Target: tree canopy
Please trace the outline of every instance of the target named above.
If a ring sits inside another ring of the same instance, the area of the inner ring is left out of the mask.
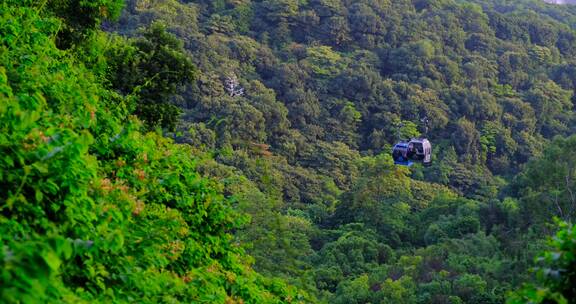
[[[32,1],[0,1],[0,297],[7,303],[417,303],[574,303],[574,287],[576,159],[576,6],[557,6],[534,0],[508,2],[488,0],[360,0],[100,0],[96,1],[62,0]],[[429,138],[433,146],[433,165],[395,166],[389,151],[397,141],[421,136]]]

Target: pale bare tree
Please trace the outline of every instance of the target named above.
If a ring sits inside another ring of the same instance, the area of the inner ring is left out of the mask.
[[[241,87],[238,79],[236,75],[235,74],[231,74],[225,78],[224,85],[226,91],[229,95],[231,97],[239,97],[244,95],[244,88]]]

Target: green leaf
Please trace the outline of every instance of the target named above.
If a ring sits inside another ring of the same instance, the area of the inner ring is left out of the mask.
[[[49,171],[48,164],[44,162],[37,162],[32,165],[32,167],[35,169],[40,173],[43,174],[47,174]]]
[[[41,202],[43,199],[43,194],[41,190],[36,188],[35,191],[35,198],[37,202]]]
[[[61,261],[54,251],[46,251],[42,256],[42,257],[49,267],[54,271],[58,270],[61,264]]]

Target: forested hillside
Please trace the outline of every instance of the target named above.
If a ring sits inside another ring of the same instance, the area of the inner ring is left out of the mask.
[[[576,112],[576,6],[549,5],[539,0],[504,1],[486,0],[123,0],[0,0],[0,298],[7,303],[410,303],[576,303],[576,229],[571,224],[576,218]],[[389,151],[398,139],[425,136],[433,142],[433,166],[395,166]]]

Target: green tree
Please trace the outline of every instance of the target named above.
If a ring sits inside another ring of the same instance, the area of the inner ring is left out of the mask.
[[[120,42],[118,46],[109,50],[110,71],[108,76],[113,88],[126,95],[134,93],[137,97],[135,108],[137,115],[147,123],[149,127],[159,126],[171,130],[175,129],[176,123],[181,110],[169,102],[169,97],[177,92],[178,87],[194,80],[197,72],[195,67],[183,49],[182,42],[166,31],[166,26],[160,23],[155,23],[143,33],[143,37],[132,41],[131,45],[127,45]]]
[[[576,162],[575,158],[571,156],[572,149],[576,148],[576,136],[566,138],[556,137],[544,151],[543,155],[528,163],[526,169],[519,175],[517,180],[518,194],[521,199],[524,211],[529,216],[538,223],[544,223],[549,222],[552,216],[556,216],[568,221],[572,221],[576,216],[576,198],[574,195],[573,190],[576,185]]]
[[[59,48],[64,49],[71,47],[80,43],[85,39],[93,32],[98,29],[98,26],[105,20],[111,20],[119,17],[124,4],[124,0],[100,0],[92,1],[70,0],[48,0],[43,2],[47,10],[62,21],[62,27],[57,35],[57,44]],[[30,5],[35,2],[27,0],[22,5]],[[38,7],[42,9],[43,5]]]
[[[336,216],[345,223],[350,222],[356,222],[365,223],[368,227],[372,228],[380,234],[382,238],[392,243],[397,242],[399,237],[407,228],[406,219],[410,212],[410,206],[412,195],[409,187],[410,183],[406,170],[395,166],[390,155],[383,154],[373,158],[364,158],[360,160],[360,176],[348,193],[344,194],[343,201],[336,211]]]

